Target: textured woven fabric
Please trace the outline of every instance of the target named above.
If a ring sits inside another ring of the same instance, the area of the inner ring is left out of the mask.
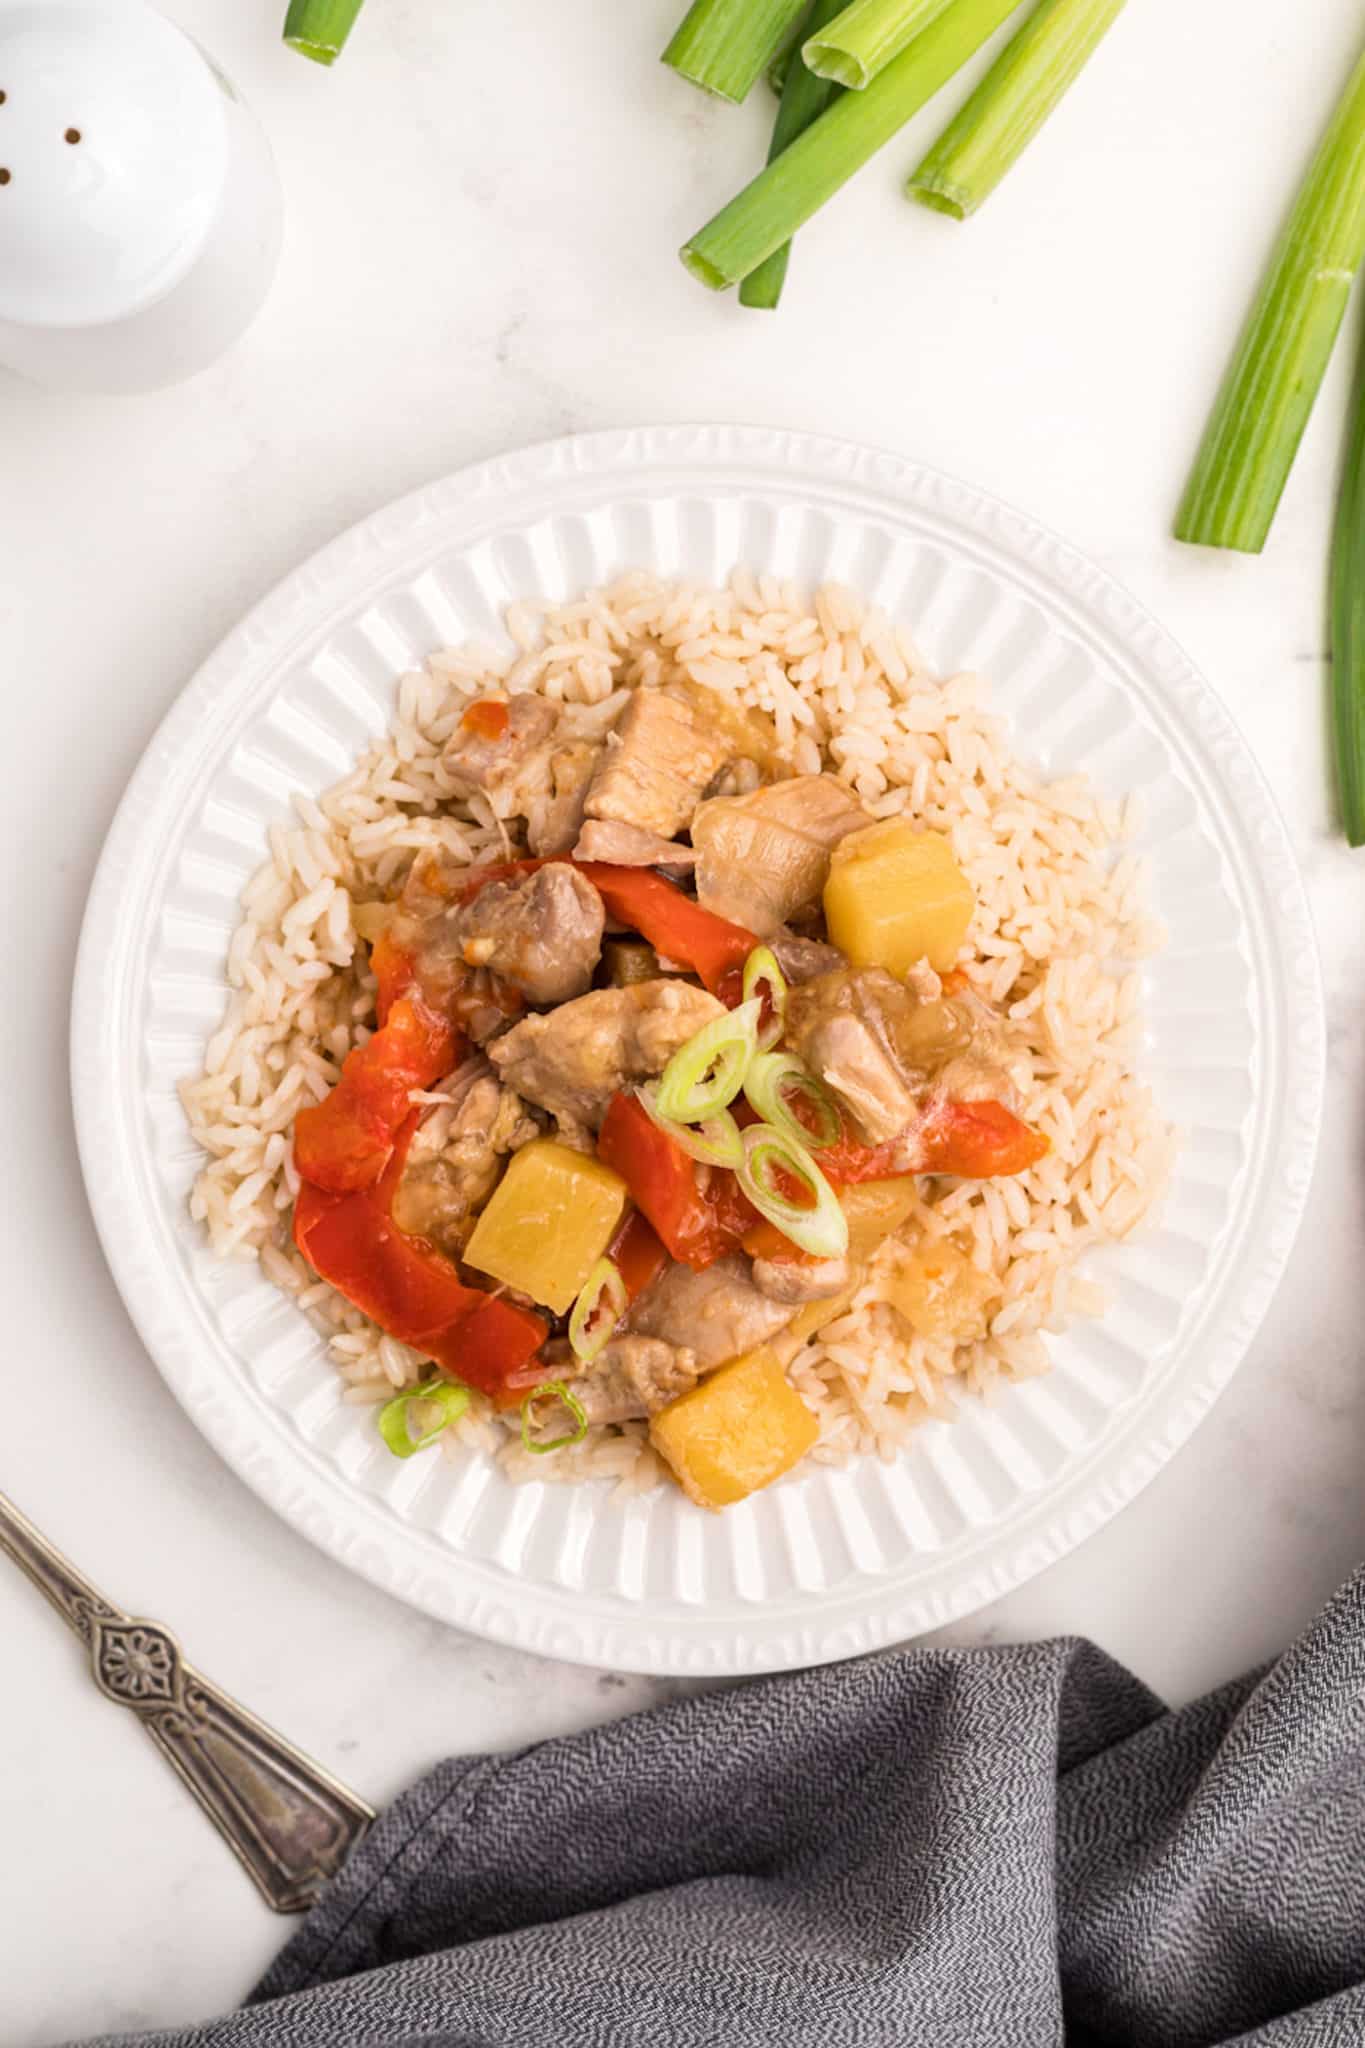
[[[1067,1640],[1010,1649],[904,1651],[698,1698],[506,1759],[449,1761],[414,1787],[384,1816],[242,2011],[200,2027],[142,2037],[146,2048],[608,2048],[881,2048],[1210,2048],[1303,2048],[1365,2043],[1365,1574],[1360,1574],[1278,1664],[1175,1715],[1091,1645]]]

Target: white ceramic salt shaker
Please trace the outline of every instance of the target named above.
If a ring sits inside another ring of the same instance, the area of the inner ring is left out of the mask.
[[[186,378],[221,354],[245,329],[265,298],[278,256],[281,216],[279,184],[265,135],[232,86],[191,39],[144,0],[0,0],[0,365],[55,388],[107,391],[148,389]]]

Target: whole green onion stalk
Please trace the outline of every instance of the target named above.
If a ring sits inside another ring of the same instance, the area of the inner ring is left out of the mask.
[[[771,163],[824,112],[840,88],[831,81],[814,75],[806,66],[799,51],[792,48],[768,154]],[[776,309],[780,299],[789,263],[791,243],[786,241],[740,283],[740,303],[749,309]],[[816,31],[839,12],[844,0],[814,0],[805,26]]]
[[[1365,253],[1365,55],[1358,62],[1314,158],[1275,247],[1271,263],[1223,381],[1177,515],[1174,533],[1182,541],[1258,553],[1264,545],[1335,343],[1355,273]]]
[[[786,242],[881,147],[947,83],[1019,4],[1019,0],[953,0],[953,4],[921,33],[864,91],[843,94],[684,246],[680,260],[708,287],[719,290],[739,282]]]
[[[808,0],[695,0],[663,54],[663,62],[703,90],[735,102],[741,102],[765,67],[769,64],[798,20]]]
[[[1362,350],[1354,399],[1354,408],[1338,502],[1333,551],[1331,597],[1331,660],[1336,764],[1342,823],[1351,846],[1365,846],[1365,354]]]
[[[284,31],[284,40],[288,45],[317,62],[330,66],[340,53],[360,11],[364,0],[290,0]]]
[[[829,25],[818,24],[807,37],[801,53],[808,70],[849,89],[862,90],[947,6],[949,0],[854,0],[835,15]]]
[[[908,179],[908,195],[960,220],[975,212],[1029,144],[1078,75],[1124,6],[1126,0],[1044,0],[1011,40],[949,126]]]

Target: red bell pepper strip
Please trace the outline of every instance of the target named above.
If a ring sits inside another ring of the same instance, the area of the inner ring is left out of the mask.
[[[1014,1176],[1036,1163],[1050,1151],[1050,1141],[998,1102],[945,1100],[931,1103],[911,1145],[903,1137],[870,1147],[852,1136],[846,1124],[842,1137],[818,1154],[821,1170],[835,1187],[908,1174],[937,1174],[979,1179]]]
[[[668,1253],[645,1215],[637,1208],[631,1208],[608,1249],[608,1255],[616,1266],[624,1286],[628,1303],[632,1303],[658,1278],[669,1262]]]
[[[689,1154],[653,1121],[633,1095],[617,1093],[611,1101],[598,1138],[598,1155],[625,1179],[632,1197],[672,1256],[699,1271],[734,1249],[756,1218],[731,1173],[712,1169],[704,1193]]]
[[[713,994],[727,987],[726,1001],[739,1002],[737,974],[748,955],[760,942],[753,933],[704,909],[674,884],[652,870],[599,862],[567,861],[597,889],[611,917],[636,931],[663,957],[693,970]],[[461,893],[461,902],[470,902],[487,883],[534,871],[548,863],[543,860],[527,859],[488,866],[473,873]]]
[[[393,1002],[380,1029],[364,1044],[347,1055],[339,1083],[322,1102],[299,1110],[294,1123],[295,1161],[302,1179],[336,1194],[371,1186],[379,1179],[391,1159],[397,1133],[411,1112],[410,1091],[428,1087],[453,1067],[459,1042],[452,1026],[412,993]]]
[[[312,1267],[381,1328],[496,1400],[517,1398],[505,1386],[509,1375],[523,1369],[549,1333],[543,1318],[463,1283],[455,1266],[424,1239],[402,1232],[391,1218],[393,1200],[413,1133],[422,1119],[420,1113],[411,1115],[394,1140],[388,1165],[375,1185],[337,1194],[307,1183],[300,1188],[294,1215],[294,1240]]]

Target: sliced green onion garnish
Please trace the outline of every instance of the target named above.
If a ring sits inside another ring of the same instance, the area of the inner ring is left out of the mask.
[[[778,1043],[785,1029],[787,985],[774,953],[766,946],[760,946],[748,955],[743,968],[742,989],[744,999],[761,998],[766,990],[770,1013],[768,1022],[760,1026],[757,1042],[760,1051],[766,1052]]]
[[[804,64],[794,44],[769,69],[769,81],[781,97],[768,152],[769,162],[777,157],[824,112],[839,89],[832,81],[816,77]],[[781,246],[742,281],[739,293],[740,303],[749,309],[772,310],[777,307],[787,275],[791,244]],[[801,34],[813,33],[839,13],[843,0],[814,0]]]
[[[1228,368],[1177,515],[1174,534],[1182,541],[1258,553],[1263,548],[1333,348],[1365,244],[1365,59],[1360,58],[1275,246],[1271,265]]]
[[[378,1420],[380,1433],[387,1447],[395,1456],[405,1459],[430,1446],[468,1407],[470,1396],[468,1387],[445,1378],[440,1378],[396,1395],[380,1409]],[[439,1411],[439,1420],[414,1438],[412,1409],[419,1405],[429,1405]]]
[[[740,281],[783,244],[960,69],[1017,6],[1020,0],[955,0],[862,92],[844,93],[685,245],[680,258],[692,274],[711,289],[721,290]]]
[[[738,1093],[757,1046],[757,1032],[762,1003],[755,997],[707,1024],[670,1058],[660,1081],[655,1102],[659,1115],[675,1123],[702,1124],[726,1107]]]
[[[852,89],[863,90],[947,6],[947,0],[852,0],[829,26],[811,34],[803,44],[802,57],[808,69],[816,75]]]
[[[808,1150],[820,1150],[836,1142],[842,1133],[842,1119],[831,1091],[792,1054],[774,1052],[760,1054],[752,1061],[744,1082],[744,1096],[763,1121]],[[785,1098],[789,1094],[798,1095],[809,1108],[815,1128],[803,1122]]]
[[[570,1343],[576,1355],[586,1363],[591,1363],[605,1345],[627,1307],[628,1299],[624,1281],[614,1261],[604,1256],[595,1263],[571,1310],[568,1333]]]
[[[907,193],[922,203],[961,220],[975,212],[1028,145],[1084,67],[1125,4],[1125,0],[1042,0],[908,180]]]
[[[664,63],[704,90],[735,102],[742,101],[765,66],[773,59],[804,10],[808,0],[695,0],[663,54]]]
[[[636,1092],[641,1105],[657,1126],[696,1161],[736,1170],[743,1153],[739,1128],[730,1112],[723,1109],[694,1128],[664,1117],[658,1110],[655,1091],[642,1086]]]
[[[588,1425],[586,1412],[565,1383],[557,1381],[541,1382],[521,1403],[521,1438],[524,1449],[533,1454],[543,1455],[580,1442],[587,1433]],[[573,1433],[543,1443],[534,1441],[530,1434],[534,1406],[543,1396],[552,1396],[560,1401],[575,1419],[576,1427]]]
[[[290,0],[283,38],[288,45],[317,62],[330,66],[340,53],[360,11],[364,0]]]
[[[836,1194],[805,1147],[769,1125],[759,1123],[743,1133],[744,1159],[739,1170],[740,1185],[754,1207],[801,1249],[820,1258],[837,1258],[846,1255],[849,1243],[848,1221]],[[811,1197],[807,1204],[796,1203],[783,1190],[779,1182],[785,1177],[794,1178]]]

